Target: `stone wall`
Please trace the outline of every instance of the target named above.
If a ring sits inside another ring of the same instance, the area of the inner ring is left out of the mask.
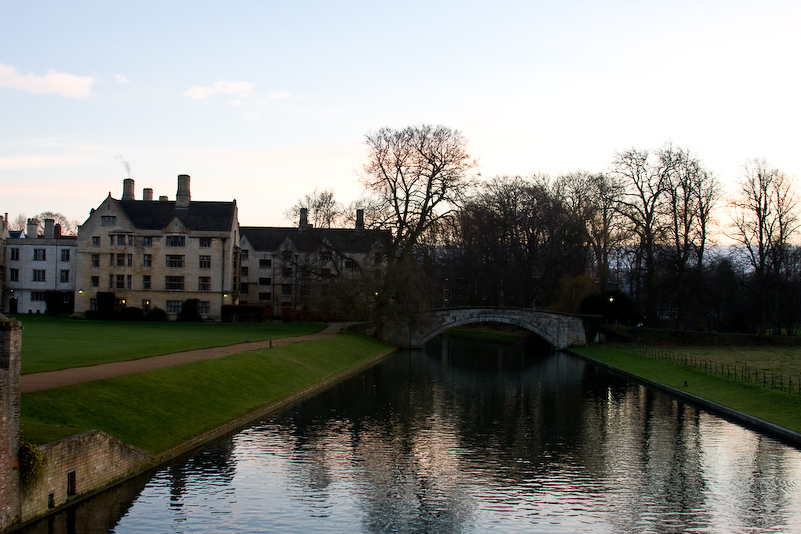
[[[53,509],[98,491],[138,473],[153,463],[153,458],[143,452],[100,431],[88,431],[39,447],[44,459],[44,472],[34,481],[23,486],[21,494],[21,519],[25,521],[40,517]]]
[[[21,327],[20,323],[0,315],[0,532],[20,520],[19,474],[17,453],[19,446],[19,418],[20,412],[19,379],[20,373]]]

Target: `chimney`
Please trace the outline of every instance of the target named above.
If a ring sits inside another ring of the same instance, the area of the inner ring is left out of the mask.
[[[59,224],[55,224],[54,227],[54,238],[58,239],[61,238],[61,225]]]
[[[54,223],[55,223],[54,219],[45,219],[44,237],[48,239],[54,239]]]
[[[299,226],[302,230],[308,228],[308,209],[306,208],[300,208],[300,219]]]
[[[5,230],[7,229],[8,225],[8,214],[6,211],[5,216],[2,221],[2,229]]]
[[[32,218],[27,219],[27,224],[26,237],[31,238],[38,238],[38,229],[39,223],[38,219]]]
[[[153,189],[151,188],[144,188],[143,191],[143,200],[146,201],[152,201],[153,199]]]
[[[364,210],[362,209],[357,209],[356,212],[356,221],[355,226],[356,230],[363,230],[364,228]]]
[[[134,193],[134,180],[130,178],[123,179],[123,192],[122,199],[120,199],[124,201],[129,200],[135,200]]]
[[[178,190],[176,196],[176,207],[188,207],[191,199],[190,192],[190,175],[182,174],[178,176]]]
[[[159,201],[164,201],[164,202],[168,201],[168,196],[164,195],[160,196],[159,197]]]

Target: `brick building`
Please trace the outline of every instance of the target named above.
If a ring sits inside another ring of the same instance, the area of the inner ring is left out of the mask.
[[[144,189],[142,201],[134,199],[134,180],[124,179],[122,198],[118,200],[108,196],[78,230],[77,244],[76,311],[97,310],[99,294],[112,294],[117,311],[129,307],[141,308],[145,312],[155,307],[163,308],[173,320],[177,317],[185,300],[196,299],[200,302],[199,311],[204,318],[220,320],[222,305],[238,304],[239,270],[239,229],[236,201],[224,202],[192,201],[190,193],[190,176],[179,175],[176,199],[170,202],[165,195],[154,201],[152,189]]]

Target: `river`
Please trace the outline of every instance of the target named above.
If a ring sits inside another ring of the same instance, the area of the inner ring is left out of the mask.
[[[155,471],[31,527],[26,532],[188,533],[257,532],[453,532],[728,533],[801,532],[801,451],[639,385],[566,353],[541,353],[512,346],[441,337],[421,351],[403,351],[375,367],[294,408],[215,443],[170,466]]]

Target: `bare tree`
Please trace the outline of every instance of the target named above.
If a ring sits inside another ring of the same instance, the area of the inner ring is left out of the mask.
[[[77,235],[77,229],[79,225],[79,222],[74,220],[69,220],[66,216],[59,212],[46,211],[37,215],[36,217],[39,221],[40,230],[44,229],[44,221],[47,219],[53,219],[56,224],[60,225],[62,235],[70,235],[72,236]]]
[[[467,152],[467,141],[459,131],[442,126],[419,125],[397,130],[386,128],[367,134],[365,140],[370,152],[368,162],[364,167],[362,181],[380,208],[375,214],[378,220],[373,222],[392,231],[392,241],[388,253],[395,258],[406,258],[411,257],[423,234],[443,219],[451,216],[466,192],[466,188],[471,182],[471,171],[476,165]]]
[[[296,202],[285,214],[289,219],[299,220],[301,208],[307,209],[308,221],[312,226],[319,228],[330,228],[337,225],[343,215],[343,208],[341,204],[335,200],[333,190],[327,188],[319,192],[316,188],[313,192],[307,194]]]
[[[775,324],[779,307],[779,293],[775,287],[771,288],[771,281],[784,269],[791,237],[799,227],[798,202],[794,183],[781,171],[771,166],[763,159],[751,159],[744,164],[739,184],[740,188],[739,197],[732,202],[733,211],[731,237],[741,243],[754,271],[754,290],[759,304],[759,319],[758,330],[761,336],[767,332],[768,317],[769,313]]]
[[[9,229],[14,230],[26,230],[27,220],[25,213],[20,213],[13,221],[9,221]]]

